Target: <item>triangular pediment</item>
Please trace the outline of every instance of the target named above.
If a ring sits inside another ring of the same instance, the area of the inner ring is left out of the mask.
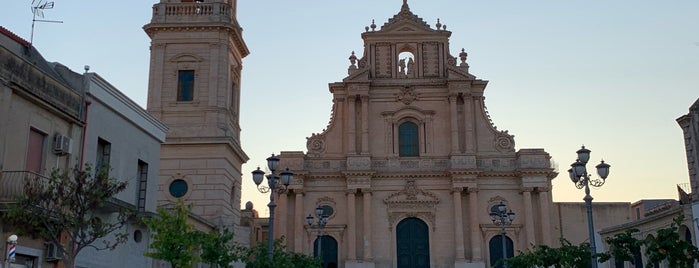
[[[421,18],[411,12],[406,2],[404,2],[400,12],[391,18],[381,27],[380,32],[390,32],[397,31],[395,32],[416,31],[427,31],[432,32],[436,30],[431,29],[429,25]]]
[[[370,81],[369,76],[369,69],[365,68],[364,69],[360,69],[356,70],[349,75],[345,78],[344,77],[343,82],[366,82]]]
[[[476,79],[476,77],[468,72],[468,71],[460,69],[455,66],[449,66],[448,69],[448,76],[450,80],[462,80],[460,79],[467,80],[472,80]]]

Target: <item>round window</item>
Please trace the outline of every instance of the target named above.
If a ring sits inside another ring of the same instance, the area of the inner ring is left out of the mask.
[[[180,198],[184,196],[188,191],[188,187],[187,182],[181,179],[177,179],[173,181],[172,181],[169,187],[169,191],[172,196],[176,198]]]
[[[329,205],[323,205],[319,206],[323,209],[323,215],[329,217],[333,215],[334,211],[333,207]]]

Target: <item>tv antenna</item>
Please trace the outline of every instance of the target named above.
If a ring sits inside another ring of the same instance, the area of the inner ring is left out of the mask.
[[[59,23],[63,23],[63,21],[49,20],[43,20],[44,16],[43,11],[47,9],[53,9],[54,5],[54,2],[48,2],[45,0],[32,0],[31,8],[33,15],[30,40],[30,45],[33,44],[33,40],[34,28],[35,22],[40,22]],[[36,19],[37,17],[42,19]]]

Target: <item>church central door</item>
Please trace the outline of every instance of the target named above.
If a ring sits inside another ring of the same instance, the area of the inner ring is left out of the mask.
[[[338,254],[338,247],[337,242],[332,236],[324,235],[316,239],[314,243],[314,256],[318,257],[319,253],[318,251],[320,243],[322,266],[324,268],[334,268],[338,267],[338,262],[337,258]]]
[[[406,218],[399,223],[396,228],[397,246],[397,268],[430,268],[429,251],[429,239],[428,226],[421,220],[417,218]]]

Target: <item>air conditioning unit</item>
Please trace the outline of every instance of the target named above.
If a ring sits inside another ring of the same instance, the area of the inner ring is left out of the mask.
[[[54,243],[47,243],[46,246],[46,261],[50,262],[57,261],[63,259],[63,253],[60,248],[60,245],[58,245]]]
[[[54,153],[58,155],[62,155],[71,154],[72,152],[72,139],[66,136],[61,135],[57,134],[54,139],[53,148]]]

